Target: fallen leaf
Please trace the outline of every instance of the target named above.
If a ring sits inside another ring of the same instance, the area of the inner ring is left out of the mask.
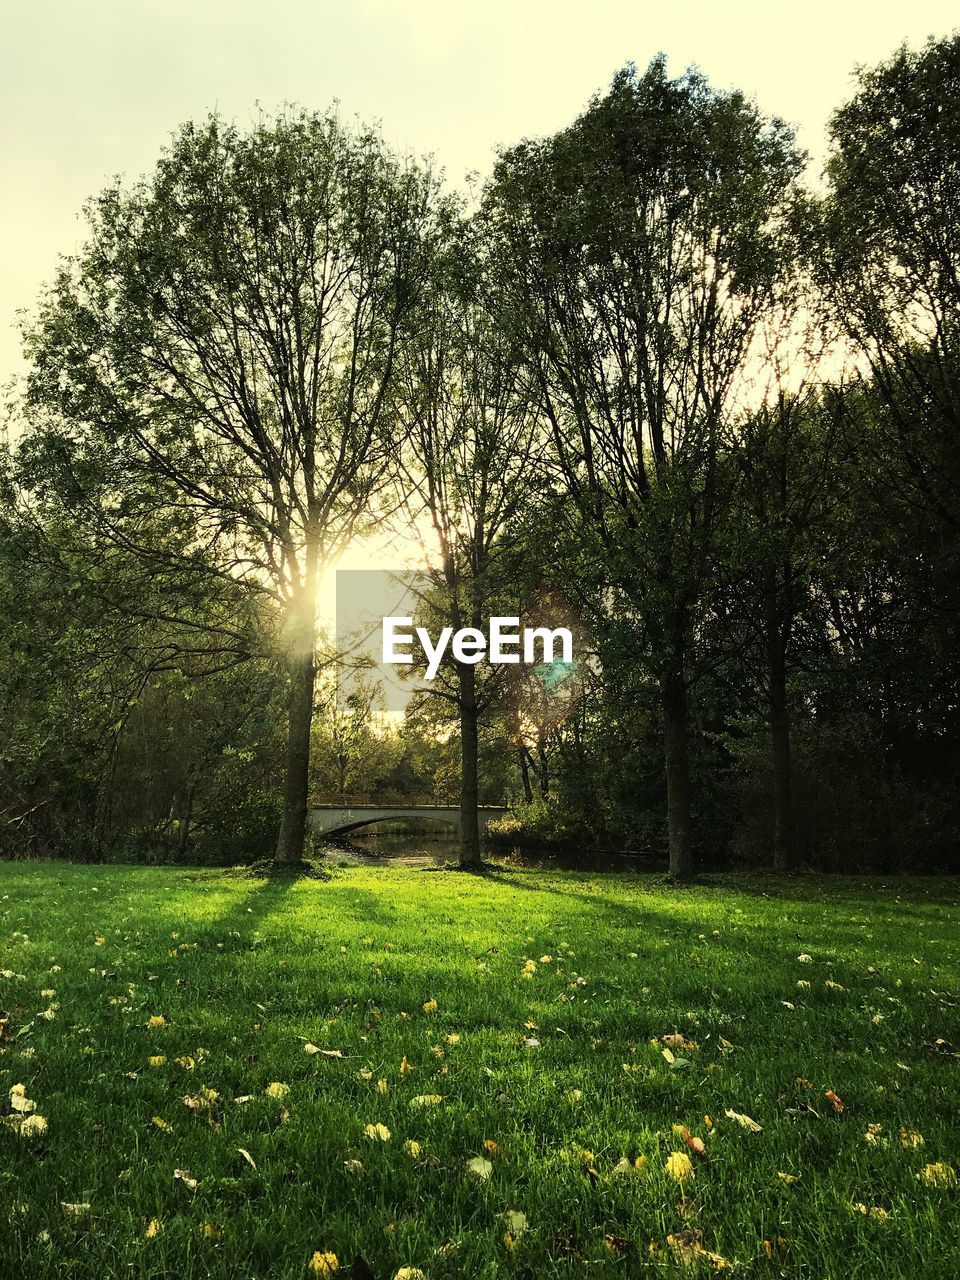
[[[521,1211],[509,1209],[502,1214],[502,1219],[506,1227],[515,1237],[519,1238],[527,1228],[528,1222],[526,1215]]]
[[[672,1152],[665,1163],[665,1172],[671,1177],[678,1181],[694,1178],[694,1168],[688,1155],[684,1152]]]
[[[492,1163],[484,1157],[478,1156],[470,1159],[466,1162],[468,1174],[479,1181],[486,1181],[491,1177],[493,1169]]]
[[[735,1121],[742,1127],[751,1132],[762,1132],[762,1127],[749,1116],[742,1113],[738,1113],[731,1109],[725,1107],[725,1115]]]
[[[339,1262],[336,1254],[332,1252],[324,1252],[316,1251],[312,1256],[308,1265],[308,1269],[311,1274],[322,1277],[329,1277],[339,1270]]]
[[[701,1242],[703,1234],[698,1230],[688,1228],[667,1237],[667,1243],[677,1261],[686,1266],[696,1266],[702,1262],[707,1262],[717,1270],[727,1268],[726,1260],[720,1255],[704,1249]]]
[[[684,1141],[689,1150],[693,1152],[696,1156],[702,1159],[707,1159],[707,1153],[704,1142],[700,1137],[691,1135],[688,1131],[684,1131],[683,1136]]]
[[[615,1256],[619,1257],[624,1256],[632,1252],[634,1246],[631,1241],[623,1237],[613,1234],[608,1234],[604,1236],[604,1243],[607,1249]]]

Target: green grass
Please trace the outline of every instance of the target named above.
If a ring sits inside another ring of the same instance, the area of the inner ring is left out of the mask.
[[[19,1083],[49,1126],[34,1138],[0,1125],[0,1276],[7,1277],[305,1277],[314,1251],[335,1252],[345,1277],[360,1254],[377,1280],[415,1266],[428,1278],[707,1275],[709,1259],[682,1262],[666,1239],[688,1240],[725,1259],[729,1275],[835,1280],[960,1276],[959,1187],[925,1180],[927,1165],[960,1166],[958,1079],[959,912],[956,881],[737,881],[677,891],[645,878],[515,870],[486,878],[395,868],[337,870],[330,882],[262,882],[186,870],[0,864],[0,877],[1,1006],[8,1020],[0,1056],[0,1110]],[[687,1151],[676,1125],[703,1139],[707,1155],[681,1184],[666,1172],[671,1153]],[[697,1044],[666,1061],[661,1038],[676,1032]],[[617,1174],[618,1161],[644,1156],[646,1170]],[[489,1158],[490,1177],[476,1179],[466,1162]],[[388,1141],[364,1137],[365,1125],[386,1125]],[[750,1116],[763,1131],[744,1129],[726,1109]],[[266,1095],[273,1082],[290,1087],[283,1100]],[[922,1145],[903,1145],[901,1130],[922,1135]],[[435,1106],[413,1105],[420,1095],[442,1095]],[[344,1057],[307,1053],[306,1042]],[[78,1217],[61,1204],[89,1204]]]

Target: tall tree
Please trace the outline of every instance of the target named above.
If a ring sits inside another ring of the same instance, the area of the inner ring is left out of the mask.
[[[522,144],[501,156],[487,200],[487,213],[501,234],[512,315],[552,431],[555,457],[591,534],[601,542],[608,581],[625,593],[642,624],[645,639],[638,649],[659,686],[663,726],[671,873],[680,880],[692,874],[688,748],[688,688],[691,636],[718,503],[717,460],[719,434],[759,320],[776,295],[791,189],[801,163],[784,123],[765,119],[742,94],[717,92],[695,71],[671,81],[661,56],[641,76],[631,65],[617,73],[607,94],[595,98],[574,125],[544,142]]]
[[[824,237],[815,245],[818,275],[834,314],[887,408],[886,420],[873,425],[888,436],[886,457],[895,464],[890,476],[901,497],[944,529],[944,553],[960,563],[960,456],[955,446],[960,423],[960,38],[958,34],[912,51],[904,47],[885,63],[858,71],[858,92],[834,114],[830,126],[831,152],[827,168],[829,187],[824,203]]]
[[[480,635],[497,602],[509,594],[508,556],[511,546],[511,529],[528,500],[534,480],[534,450],[537,433],[526,379],[502,327],[496,307],[479,286],[482,275],[482,250],[463,232],[456,234],[438,264],[434,286],[420,314],[419,340],[409,345],[402,384],[402,411],[408,432],[401,461],[412,516],[426,515],[434,536],[425,605],[455,632],[470,627]],[[475,866],[481,862],[478,807],[479,719],[495,698],[502,682],[495,668],[482,678],[473,662],[454,657],[449,651],[443,675],[432,690],[456,706],[461,746],[460,829],[462,866]]]
[[[841,393],[804,385],[792,394],[783,387],[739,424],[730,441],[726,479],[733,492],[717,564],[715,592],[722,604],[717,614],[730,662],[759,689],[769,733],[773,814],[773,868],[784,872],[794,867],[790,674],[803,643],[801,622],[814,594],[830,581],[834,508],[845,499],[838,445],[838,420],[844,409]]]
[[[348,131],[335,116],[291,111],[244,132],[216,118],[181,128],[148,181],[110,188],[87,206],[88,243],[61,271],[29,329],[27,410],[45,467],[42,485],[55,502],[85,510],[100,532],[159,569],[226,576],[271,602],[282,619],[277,648],[286,671],[288,735],[284,805],[275,858],[294,863],[303,858],[315,665],[316,597],[319,574],[363,527],[385,471],[388,397],[404,332],[424,278],[435,182],[423,168],[389,155],[375,131]],[[167,541],[151,536],[157,526],[190,527],[188,544],[172,564]]]

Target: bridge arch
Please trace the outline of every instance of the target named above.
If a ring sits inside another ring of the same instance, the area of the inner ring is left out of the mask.
[[[413,805],[408,806],[344,805],[314,805],[309,809],[308,818],[309,828],[313,834],[331,836],[345,834],[380,822],[391,821],[427,820],[458,828],[460,817],[459,807]],[[504,815],[508,810],[497,807],[483,807],[478,810],[480,827],[483,831],[489,822]]]

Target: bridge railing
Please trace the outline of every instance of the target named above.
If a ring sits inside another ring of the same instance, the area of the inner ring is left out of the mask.
[[[446,808],[457,807],[460,802],[460,794],[452,792],[438,792],[401,795],[395,792],[381,791],[368,793],[320,793],[310,797],[309,804],[313,807],[353,807],[414,808]],[[505,799],[492,807],[509,808],[509,799]]]

